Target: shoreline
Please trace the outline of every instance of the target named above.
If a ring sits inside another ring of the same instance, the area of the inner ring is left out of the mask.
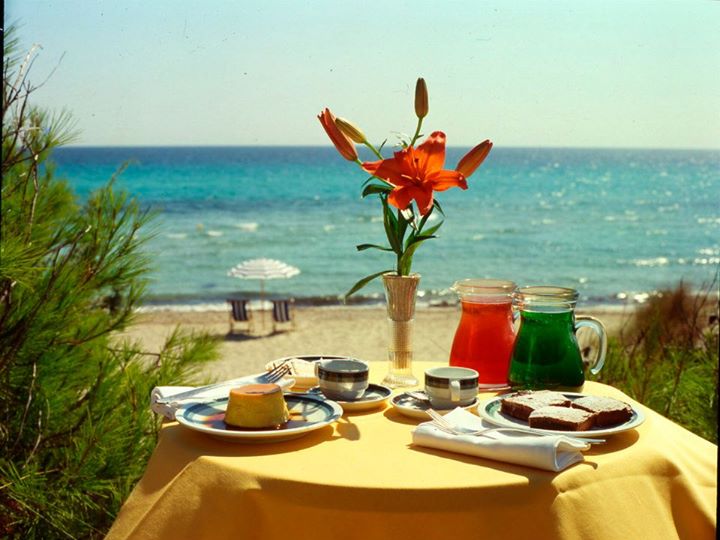
[[[181,297],[176,299],[159,296],[148,298],[135,310],[139,313],[166,312],[184,312],[227,311],[226,298],[245,298],[257,306],[262,300],[268,307],[272,300],[292,299],[295,306],[299,309],[313,308],[330,309],[379,309],[385,307],[385,300],[382,293],[364,296],[360,295],[354,297],[345,303],[341,296],[296,296],[292,294],[268,294],[261,300],[256,291],[228,293],[217,297],[196,298]],[[649,298],[658,294],[661,290],[655,290],[648,292],[617,293],[611,296],[581,297],[578,302],[579,307],[596,310],[632,310],[644,304]],[[428,298],[419,297],[416,304],[418,309],[454,308],[460,304],[454,292],[452,295],[439,295],[433,294]]]
[[[272,332],[272,317],[268,311],[253,314],[255,331],[252,335],[240,334],[229,335],[229,309],[194,311],[162,310],[136,313],[134,322],[117,338],[135,340],[146,352],[158,352],[165,340],[178,325],[185,331],[205,332],[219,340],[219,359],[204,366],[201,373],[204,377],[222,380],[263,371],[265,364],[281,357],[299,355],[343,355],[359,357],[373,364],[384,363],[387,359],[387,319],[383,305],[366,306],[296,306],[294,310],[295,328],[291,330]],[[414,338],[415,360],[420,361],[447,362],[460,315],[459,306],[432,307],[418,306],[416,313]],[[635,306],[585,307],[581,306],[576,313],[596,317],[603,322],[610,336],[618,335],[635,310]],[[374,369],[386,369],[384,364]]]

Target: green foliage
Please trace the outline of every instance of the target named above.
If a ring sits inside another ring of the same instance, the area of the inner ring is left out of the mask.
[[[354,285],[346,294],[345,297],[346,300],[353,294],[364,287],[370,282],[386,273],[392,272],[393,271],[388,269],[367,276],[361,279],[357,282]]]
[[[435,208],[442,214],[442,209],[436,200],[428,213],[418,220],[413,212],[411,207],[405,211],[398,210],[396,214],[389,204],[387,198],[392,188],[385,185],[368,184],[363,191],[362,196],[365,197],[372,194],[377,194],[382,205],[384,229],[390,246],[383,246],[375,244],[360,244],[355,247],[359,251],[374,249],[394,253],[396,257],[395,272],[399,275],[410,275],[413,259],[416,250],[426,241],[438,237],[434,234],[442,227],[443,221],[425,230],[423,229]],[[358,280],[345,295],[345,300],[364,287],[373,280],[393,270],[387,270],[375,273]]]
[[[27,99],[35,88],[26,79],[34,52],[19,57],[13,31],[6,36],[4,55],[2,127],[2,211],[0,223],[0,500],[0,538],[98,538],[106,533],[121,505],[140,476],[156,443],[158,421],[148,409],[151,388],[160,384],[186,384],[199,376],[199,366],[215,357],[215,343],[206,336],[183,335],[176,330],[158,354],[143,353],[135,344],[113,337],[129,325],[144,288],[149,263],[141,250],[150,216],[130,196],[115,189],[112,181],[81,202],[63,180],[57,178],[49,159],[52,149],[72,138],[67,115],[51,116],[31,106]]]
[[[676,289],[664,291],[653,297],[636,314],[620,338],[610,341],[606,365],[595,380],[615,386],[633,398],[697,434],[717,444],[718,406],[717,386],[718,382],[718,300],[712,284],[699,294],[693,295],[682,282]]]

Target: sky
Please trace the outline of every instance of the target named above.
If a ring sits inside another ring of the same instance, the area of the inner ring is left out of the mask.
[[[419,76],[426,78],[431,106],[423,131],[444,130],[450,146],[471,146],[489,137],[498,146],[668,148],[720,148],[720,3],[707,0],[434,1],[240,0],[175,1],[5,0],[5,27],[16,22],[23,47],[43,46],[32,70],[32,81],[45,83],[35,94],[36,104],[55,111],[65,109],[73,114],[79,134],[76,145],[325,145],[329,143],[315,116],[325,107],[357,124],[375,142],[414,131],[414,84]]]

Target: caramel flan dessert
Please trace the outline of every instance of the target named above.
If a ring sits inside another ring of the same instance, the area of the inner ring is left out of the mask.
[[[289,418],[289,414],[282,390],[277,384],[251,384],[230,390],[229,398],[225,418],[225,423],[233,427],[254,429],[269,429],[276,428],[286,423]]]

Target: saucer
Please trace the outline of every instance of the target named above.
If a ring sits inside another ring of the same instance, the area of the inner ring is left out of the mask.
[[[362,396],[356,400],[351,401],[333,400],[340,405],[345,412],[363,411],[375,408],[386,402],[392,393],[391,389],[382,385],[370,383]],[[306,392],[311,395],[317,395],[321,397],[325,397],[320,389],[317,385]]]
[[[424,420],[428,420],[430,417],[426,412],[431,406],[429,401],[421,400],[411,396],[406,393],[402,393],[393,397],[391,401],[394,408],[403,415]],[[476,398],[469,404],[461,408],[469,410],[475,407],[478,402]],[[434,409],[442,415],[449,413],[457,407],[443,409]]]

